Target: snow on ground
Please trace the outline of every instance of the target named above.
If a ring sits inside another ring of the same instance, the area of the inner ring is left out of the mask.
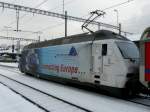
[[[78,108],[70,105],[61,101],[48,96],[49,95],[44,94],[30,88],[23,85],[19,84],[18,83],[8,79],[6,77],[0,76],[0,82],[2,82],[8,86],[9,87],[13,88],[13,90],[17,91],[24,96],[34,102],[41,106],[47,110],[49,110],[51,112],[61,112],[59,111],[64,112],[85,112],[85,111]]]
[[[20,96],[16,94],[12,91],[6,87],[1,84],[0,85],[0,112],[44,112],[41,110],[36,106],[27,101]]]
[[[93,111],[96,112],[149,112],[150,110],[150,108],[137,104],[119,99],[112,97],[107,96],[84,90],[72,87],[70,87],[56,83],[39,79],[22,74],[17,73],[10,71],[4,69],[4,67],[2,68],[0,68],[0,73],[2,74],[10,77],[17,80],[34,87],[43,91],[51,94],[58,97],[70,102],[74,104],[76,104],[83,107]]]
[[[18,63],[12,63],[4,62],[0,62],[0,65],[13,67],[18,67]]]

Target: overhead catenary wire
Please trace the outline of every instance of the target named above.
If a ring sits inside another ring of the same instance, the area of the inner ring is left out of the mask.
[[[44,1],[37,5],[35,8],[37,8],[44,4],[44,3],[48,1],[49,0],[44,0]],[[74,2],[74,0],[70,0],[70,1],[65,2],[65,5],[69,4],[73,2]],[[24,14],[24,15],[19,18],[19,19],[23,19],[27,14]],[[10,23],[10,25],[16,22],[17,21],[14,21]],[[31,21],[33,17],[32,17],[27,20]],[[57,8],[59,7],[54,7],[56,8],[50,9],[53,10]],[[30,23],[28,22],[26,21],[26,23]],[[22,29],[21,31],[23,31]],[[59,23],[59,25],[60,25],[60,24]],[[61,23],[61,25],[62,25],[62,24]],[[18,26],[18,25],[17,24],[17,26]],[[55,24],[55,26],[56,26],[56,25]],[[17,31],[17,30],[16,29],[16,31]]]
[[[20,17],[19,16],[19,10],[16,9],[16,13],[17,21],[17,30],[16,30],[18,33],[19,29],[19,20],[23,19],[27,14],[25,14]],[[48,1],[49,0],[43,0],[42,2],[35,6],[35,8],[38,8],[39,7]],[[12,25],[12,24],[16,23],[16,19],[15,21],[12,21],[8,26]],[[9,39],[11,38],[7,38],[5,39]],[[27,40],[22,39],[25,41]],[[13,39],[15,38],[14,36]],[[14,0],[14,2],[15,2],[15,1]],[[4,9],[3,8],[3,10],[4,10]],[[2,30],[1,29],[1,31],[2,31]],[[15,30],[14,29],[14,31],[15,31]],[[3,38],[4,38],[4,37],[3,36]],[[32,40],[32,39],[31,38],[31,40]]]
[[[122,2],[108,7],[101,10],[101,11],[105,11],[113,8],[121,6],[128,3],[132,1],[135,1],[133,0],[129,0]],[[126,34],[124,35],[128,34],[132,35],[134,33],[124,31],[120,31]],[[89,15],[90,14],[85,14],[87,15],[81,16],[84,17]],[[89,18],[91,18],[93,16],[91,15]],[[90,15],[91,13],[92,13],[91,11]],[[85,22],[86,22],[86,21],[85,20]],[[87,20],[87,22],[88,22],[88,21]]]
[[[43,0],[43,1],[34,7],[34,8],[38,8],[39,7],[48,1],[49,0]],[[9,26],[13,24],[16,23],[16,19],[15,21],[13,21],[6,26]],[[24,18],[27,14],[22,15],[19,19],[20,19],[20,20]]]
[[[65,0],[63,5],[67,5],[76,1],[77,0],[72,0],[65,2]],[[49,10],[50,11],[57,9],[61,6],[60,5],[58,6],[57,6]],[[64,8],[65,10],[65,7]]]
[[[19,9],[22,11],[24,11],[40,14],[50,16],[56,17],[64,19],[64,15],[57,13],[50,12],[38,9],[28,7],[17,5],[7,3],[1,2],[0,1],[1,5],[5,5],[5,8],[9,8],[14,9],[18,8]],[[80,22],[84,22],[86,19],[75,17],[71,16],[67,16],[68,19],[71,20]],[[111,27],[116,28],[116,26],[111,25],[103,23],[99,23],[99,22],[94,21],[90,24],[101,24],[107,27]]]
[[[13,40],[25,41],[29,41],[36,42],[39,40],[31,39],[22,38],[12,37],[0,36],[0,39],[4,39]]]
[[[128,1],[122,2],[122,3],[118,3],[118,4],[116,4],[103,9],[102,9],[102,11],[106,11],[106,10],[109,10],[113,8],[115,8],[123,5],[135,0],[127,0]],[[123,33],[134,34],[129,32],[122,31]],[[89,15],[89,14],[86,14],[86,15],[82,16],[82,18]],[[58,28],[60,26],[60,24],[58,24]],[[54,28],[56,28],[57,26],[56,24]],[[61,25],[65,24],[65,23],[62,23]],[[53,27],[51,27],[53,29]],[[71,0],[72,1],[72,0]],[[46,27],[47,28],[47,27]],[[49,27],[48,27],[49,28]],[[46,29],[45,30],[46,30]],[[48,29],[49,30],[49,29]],[[40,31],[41,31],[41,30]]]
[[[56,28],[56,27],[64,25],[64,22],[60,23],[59,23],[55,25],[49,26],[46,27],[38,31],[42,32],[45,32],[47,30]],[[76,0],[71,0],[63,3],[65,4],[63,5],[67,5],[75,1]],[[53,8],[48,11],[54,10],[59,8],[61,6],[57,6]],[[33,18],[34,17],[30,17],[26,22],[26,23],[30,23],[27,21],[31,21]],[[28,34],[30,35],[26,35],[29,36],[33,34]]]
[[[122,5],[126,4],[132,1],[135,1],[133,0],[127,0],[127,1],[117,4],[111,6],[104,9],[103,10],[103,11],[108,10],[113,8],[118,7]]]
[[[34,7],[36,8],[40,7],[42,5],[48,1],[49,0],[45,0],[36,6]],[[71,1],[64,2],[64,5],[70,4],[71,3],[75,1],[76,0],[69,0]],[[56,6],[58,7],[55,7],[49,10],[49,11],[54,10],[59,8],[61,6]],[[31,17],[25,21],[27,22],[25,23],[28,23],[28,21],[31,21],[33,17],[34,16]],[[24,15],[19,18],[22,19],[28,14],[24,14]],[[15,21],[12,23],[11,24],[15,23]],[[34,15],[34,13],[32,14]]]
[[[80,19],[78,18],[71,18],[74,19]]]
[[[71,0],[63,3],[65,4],[63,5],[67,5],[75,1],[76,0]],[[33,18],[33,16],[29,18],[25,21],[27,23],[31,22],[31,21]],[[47,11],[50,11],[58,9],[60,6],[56,6],[56,7],[50,9]]]
[[[135,1],[133,0],[127,0],[127,1],[116,4],[103,9],[101,10],[104,11],[114,8],[121,6],[128,3],[132,1]],[[90,14],[85,14],[85,15],[81,17],[85,17],[89,15]]]

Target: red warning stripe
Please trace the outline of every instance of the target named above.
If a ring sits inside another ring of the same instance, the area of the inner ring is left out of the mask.
[[[145,79],[146,81],[150,81],[150,72],[146,72],[150,70],[150,42],[145,42]]]
[[[150,74],[146,74],[145,72],[145,81],[150,81]]]

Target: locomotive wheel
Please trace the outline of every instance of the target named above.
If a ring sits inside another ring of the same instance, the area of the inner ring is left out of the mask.
[[[126,94],[130,97],[132,97],[139,93],[140,89],[139,81],[136,79],[131,79],[127,82],[126,87]]]
[[[125,93],[127,98],[131,98],[131,97],[135,96],[135,95],[134,91],[130,88],[126,88],[125,91],[126,89]]]
[[[21,73],[24,73],[24,71],[20,68],[19,68]]]

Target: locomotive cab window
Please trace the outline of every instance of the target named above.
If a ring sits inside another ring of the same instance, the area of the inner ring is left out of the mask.
[[[136,45],[132,43],[124,42],[117,42],[118,47],[122,55],[125,59],[138,59],[139,57],[139,51]]]
[[[102,56],[106,56],[107,54],[107,44],[102,44]]]

